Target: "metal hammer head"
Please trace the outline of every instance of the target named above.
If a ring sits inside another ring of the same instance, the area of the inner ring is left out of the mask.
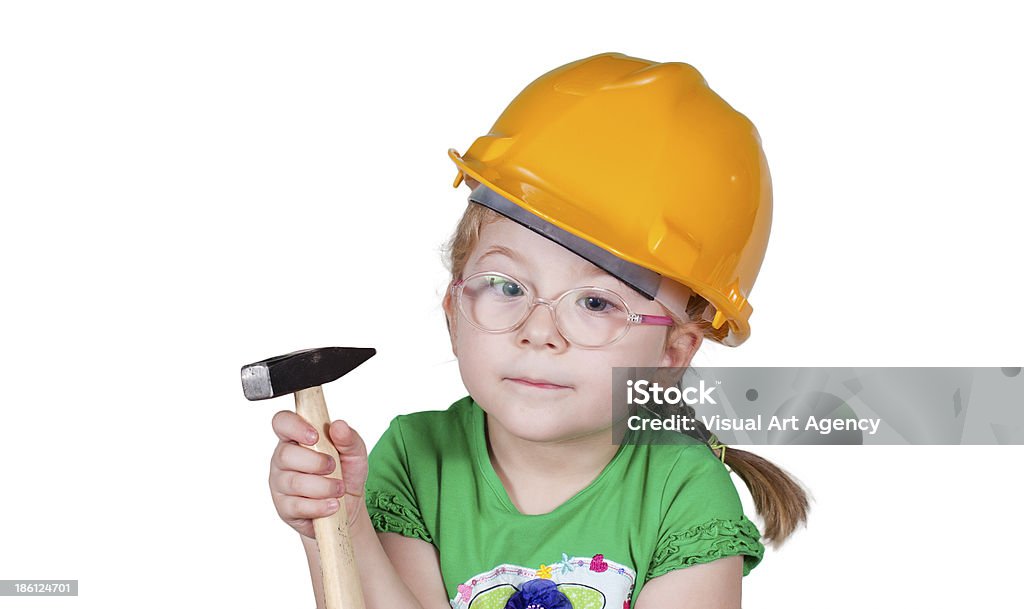
[[[372,348],[326,347],[303,350],[271,358],[241,367],[241,374],[244,396],[250,400],[260,400],[279,396],[322,385],[341,377],[360,365],[375,354],[376,350]]]

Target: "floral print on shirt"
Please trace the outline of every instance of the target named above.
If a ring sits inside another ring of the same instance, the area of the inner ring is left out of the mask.
[[[606,558],[603,554],[581,557],[562,553],[561,560],[532,567],[503,564],[477,575],[458,586],[456,596],[449,601],[453,609],[629,609],[635,582],[636,574],[632,568]]]

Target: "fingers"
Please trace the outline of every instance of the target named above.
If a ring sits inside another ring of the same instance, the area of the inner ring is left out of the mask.
[[[283,410],[275,414],[272,420],[273,429],[275,433],[282,442],[295,442],[300,444],[311,445],[317,444],[318,436],[317,431],[295,412]]]
[[[338,511],[342,497],[349,505],[349,527],[361,508],[365,511],[362,496],[367,470],[366,447],[361,437],[342,420],[329,428],[330,439],[339,451],[340,460],[310,448],[319,440],[317,431],[295,412],[284,410],[274,414],[272,425],[279,442],[272,457],[269,483],[276,509],[283,520],[302,535],[314,539],[313,520],[326,517]],[[329,476],[339,469],[344,469],[346,477],[344,481]]]
[[[281,517],[287,520],[320,518],[332,514],[338,510],[339,506],[338,499],[315,499],[293,496],[282,496],[279,504]]]
[[[338,498],[344,495],[344,483],[340,480],[319,475],[283,470],[279,470],[272,473],[270,479],[270,485],[272,490],[283,495],[301,498],[322,499]],[[290,513],[291,517],[307,517],[300,514]]]
[[[315,445],[318,439],[318,432],[294,411],[282,410],[275,414],[272,420],[273,430],[281,442],[293,442],[305,445]],[[360,435],[343,420],[337,420],[331,424],[330,429],[331,439],[338,449],[350,454],[366,454],[366,446]]]
[[[272,469],[286,470],[302,473],[326,475],[334,472],[336,465],[334,458],[309,448],[290,443],[283,442],[278,444],[272,459]]]

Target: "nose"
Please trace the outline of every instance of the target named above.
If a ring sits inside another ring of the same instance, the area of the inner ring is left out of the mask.
[[[516,332],[517,343],[521,346],[535,346],[558,350],[563,350],[568,346],[568,342],[561,334],[557,326],[553,305],[549,302],[539,299],[534,304],[531,310]]]

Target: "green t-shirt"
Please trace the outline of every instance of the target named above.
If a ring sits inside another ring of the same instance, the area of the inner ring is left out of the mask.
[[[575,609],[629,609],[646,581],[672,570],[732,555],[744,555],[743,576],[760,563],[764,550],[757,527],[743,513],[740,498],[725,466],[704,444],[691,443],[663,445],[623,443],[605,468],[591,484],[548,514],[523,515],[514,507],[489,459],[485,427],[486,413],[467,395],[444,411],[428,411],[396,416],[370,453],[366,503],[374,529],[422,539],[437,547],[444,584],[453,609],[503,609],[513,594],[521,595],[513,605],[566,606],[566,598]]]

